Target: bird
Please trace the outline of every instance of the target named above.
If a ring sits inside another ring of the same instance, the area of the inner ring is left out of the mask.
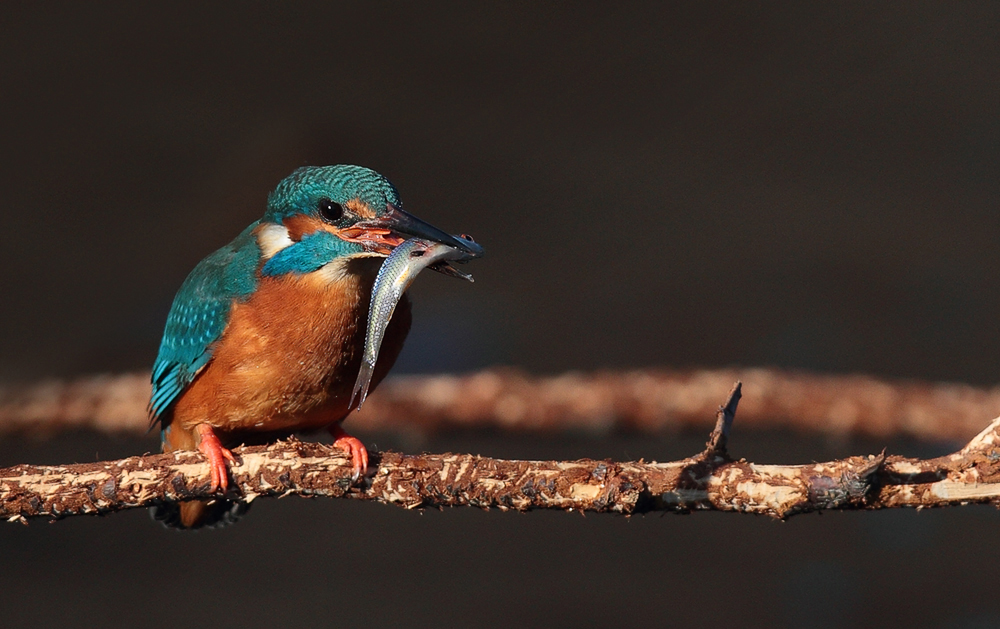
[[[397,246],[411,237],[442,243],[478,257],[483,249],[476,242],[458,239],[404,211],[395,186],[381,174],[359,165],[303,166],[284,178],[269,195],[264,215],[244,229],[233,241],[206,257],[189,274],[173,300],[151,376],[152,390],[149,406],[151,427],[160,426],[162,452],[197,449],[209,460],[209,490],[225,492],[229,486],[228,463],[236,460],[230,449],[242,443],[264,443],[295,432],[328,429],[336,446],[350,455],[355,479],[369,466],[365,444],[345,431],[340,424],[349,413],[352,389],[361,364],[372,287],[383,259]],[[212,501],[165,502],[153,508],[152,516],[169,527],[183,529],[221,526],[237,520],[249,505],[221,497]],[[370,387],[374,390],[395,362],[411,325],[411,307],[404,295],[388,326]]]

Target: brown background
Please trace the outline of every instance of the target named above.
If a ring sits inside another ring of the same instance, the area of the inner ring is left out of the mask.
[[[511,363],[538,372],[606,367],[768,365],[993,384],[998,380],[1000,141],[1000,9],[997,4],[863,3],[648,3],[613,9],[599,3],[540,9],[532,4],[345,3],[0,6],[0,296],[0,381],[149,368],[173,293],[193,264],[261,214],[267,191],[298,165],[347,162],[371,166],[395,181],[408,210],[447,230],[471,233],[488,248],[471,285],[428,274],[414,287],[415,325],[399,371],[442,371]],[[871,624],[889,619],[956,627],[1000,626],[1000,606],[989,583],[999,517],[991,508],[924,513],[831,514],[779,522],[722,514],[624,519],[541,513],[525,515],[452,511],[419,515],[371,505],[293,500],[259,504],[245,522],[227,531],[182,535],[164,532],[137,514],[0,528],[0,615],[32,625],[252,626],[504,624],[606,625],[610,623]],[[496,456],[666,458],[690,453],[703,437],[626,435],[545,437],[467,434],[408,444],[369,434],[380,446],[468,450]],[[18,440],[0,444],[0,464],[78,462],[154,449],[155,437],[135,441],[82,434],[47,443]],[[826,443],[801,436],[736,433],[734,452],[772,463],[879,450],[885,443]],[[894,451],[912,455],[945,452],[951,444],[891,443]]]

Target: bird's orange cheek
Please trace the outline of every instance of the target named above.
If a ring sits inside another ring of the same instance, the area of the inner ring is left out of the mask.
[[[335,228],[316,217],[303,214],[286,217],[283,222],[288,234],[289,239],[294,242],[300,242],[303,237],[321,230],[325,231],[329,231],[336,234]]]
[[[345,241],[360,244],[368,251],[388,255],[397,246],[406,240],[388,228],[354,226],[340,229],[314,216],[304,214],[300,214],[284,218],[283,224],[287,232],[288,238],[293,242],[301,241],[304,237],[319,231],[326,231]],[[357,202],[349,202],[346,207],[362,218],[374,218],[374,213],[366,206]]]

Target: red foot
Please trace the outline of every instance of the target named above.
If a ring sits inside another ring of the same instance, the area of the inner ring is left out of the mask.
[[[334,445],[348,453],[351,457],[353,465],[353,479],[357,480],[368,467],[368,454],[366,449],[360,440],[346,433],[339,423],[332,425],[328,430],[334,438]]]
[[[235,462],[234,456],[229,449],[225,449],[209,424],[199,424],[197,430],[201,439],[198,448],[209,461],[211,476],[211,484],[210,491],[214,492],[220,488],[224,491],[228,488],[228,469],[225,461]]]

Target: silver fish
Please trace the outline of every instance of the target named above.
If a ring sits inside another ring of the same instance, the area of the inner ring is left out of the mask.
[[[437,242],[414,238],[399,244],[385,260],[379,270],[372,291],[364,352],[361,367],[348,408],[353,408],[356,399],[359,411],[366,398],[385,331],[397,304],[406,290],[422,270],[428,267],[448,275],[474,281],[471,275],[460,272],[447,262],[451,261],[464,262],[482,254],[471,254]],[[471,244],[471,240],[459,238]]]

